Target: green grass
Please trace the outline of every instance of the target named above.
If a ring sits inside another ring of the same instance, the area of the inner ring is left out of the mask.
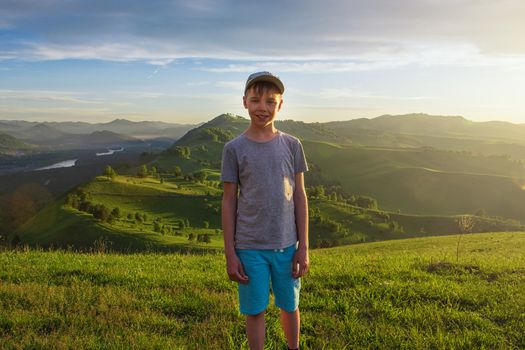
[[[525,221],[525,208],[522,204],[525,200],[525,169],[521,162],[513,161],[503,156],[491,156],[423,149],[383,149],[359,147],[334,147],[325,143],[305,141],[303,142],[308,160],[320,168],[323,175],[329,179],[339,181],[347,194],[366,195],[376,198],[381,209],[395,211],[399,209],[404,213],[424,215],[450,215],[471,214],[482,208],[490,215]]]
[[[301,297],[302,331],[301,348],[306,349],[333,349],[406,348],[459,349],[486,348],[519,349],[525,347],[525,256],[525,233],[490,233],[461,236],[433,237],[373,243],[311,251],[311,271],[304,280]],[[246,348],[243,317],[239,315],[235,284],[227,280],[223,255],[219,253],[202,255],[170,254],[83,254],[65,251],[20,251],[0,252],[0,335],[2,348],[51,348],[56,349],[79,348],[106,349],[134,348],[155,349],[233,349]],[[278,311],[272,305],[267,314],[267,349],[283,349],[285,343],[278,321]]]
[[[220,190],[206,185],[168,176],[164,176],[164,183],[154,178],[140,178],[128,176],[119,176],[111,181],[101,175],[82,187],[89,195],[89,201],[95,204],[102,204],[111,210],[116,207],[120,208],[121,218],[110,224],[98,222],[90,215],[67,206],[63,198],[49,205],[21,227],[17,233],[23,243],[33,246],[66,248],[70,246],[76,249],[90,250],[102,240],[111,245],[112,249],[122,251],[169,251],[219,249],[223,246],[220,216],[221,201]],[[457,233],[458,229],[457,218],[452,216],[421,217],[365,210],[338,202],[323,200],[310,200],[310,207],[339,225],[340,230],[335,232],[333,226],[317,225],[313,216],[310,221],[310,241],[312,247],[323,247],[382,240]],[[476,218],[474,232],[520,230],[520,224],[507,224],[486,218]],[[211,234],[211,242],[206,244],[187,241],[190,234]],[[154,220],[160,220],[161,225],[168,225],[173,233],[164,235],[154,231]],[[135,222],[134,218],[128,220],[128,213],[134,217],[136,212],[148,215],[145,223]],[[390,217],[402,226],[401,230],[390,228],[385,216]],[[190,228],[181,229],[179,225],[182,220],[189,220]],[[204,229],[206,221],[210,227]]]
[[[102,240],[110,244],[113,249],[121,251],[145,251],[149,250],[168,251],[179,251],[183,250],[198,251],[223,247],[222,231],[217,232],[220,228],[220,215],[208,207],[220,208],[220,200],[217,189],[200,184],[167,177],[162,185],[157,179],[120,176],[112,182],[103,177],[98,177],[84,186],[94,204],[103,204],[111,210],[116,207],[120,208],[122,217],[111,224],[98,222],[90,215],[67,206],[63,198],[49,205],[21,227],[17,233],[23,242],[33,246],[48,247],[52,246],[65,248],[71,246],[76,249],[91,250],[96,242]],[[154,231],[153,220],[160,219],[162,225],[168,225],[181,234],[162,235]],[[190,234],[211,234],[211,242],[206,244],[187,241]],[[149,217],[145,223],[137,223],[126,218],[129,213],[133,215],[137,212],[144,213]],[[179,222],[184,219],[189,220],[191,228],[179,229]],[[209,229],[204,229],[204,221],[209,222]]]

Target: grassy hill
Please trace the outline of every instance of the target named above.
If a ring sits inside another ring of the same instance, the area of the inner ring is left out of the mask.
[[[104,205],[109,212],[118,207],[119,217],[110,221],[97,218],[81,205],[73,205],[70,198],[63,198],[49,205],[15,232],[21,242],[32,246],[72,248],[86,250],[98,249],[101,244],[108,245],[111,249],[122,252],[145,251],[196,251],[221,248],[223,244],[220,218],[221,194],[217,181],[198,182],[168,174],[163,174],[159,177],[118,176],[111,180],[100,175],[68,196],[84,197],[89,206]],[[310,198],[310,243],[313,248],[375,241],[434,235],[444,235],[462,232],[458,216],[444,216],[424,217],[391,213],[378,210],[366,209],[337,200]],[[468,231],[475,232],[522,230],[523,226],[517,223],[485,217],[469,216],[472,224]],[[199,235],[207,235],[211,239],[207,243],[195,241]]]
[[[523,257],[525,233],[488,233],[475,235],[423,238],[373,243],[312,251],[310,274],[302,280],[301,304],[302,328],[301,349],[359,349],[484,348],[513,349],[524,348],[525,270]],[[247,348],[243,317],[239,315],[235,284],[227,280],[223,255],[219,253],[200,255],[162,254],[81,254],[68,251],[19,251],[0,252],[0,301],[2,305],[0,316],[0,336],[4,348],[69,348],[220,349]],[[273,349],[283,348],[285,343],[278,321],[278,310],[272,305],[267,312],[267,347]]]
[[[458,225],[459,215],[485,213],[492,217],[470,217],[474,224],[468,231],[482,232],[523,229],[518,220],[525,220],[524,199],[525,169],[522,162],[506,155],[491,155],[460,151],[446,151],[423,147],[416,148],[407,145],[422,135],[407,134],[414,131],[430,132],[433,126],[438,127],[440,137],[455,137],[464,130],[471,130],[472,123],[460,118],[431,118],[427,116],[393,116],[334,124],[342,130],[331,129],[330,124],[278,121],[277,128],[301,137],[312,171],[306,174],[306,186],[310,188],[319,184],[341,189],[333,201],[330,193],[311,202],[311,246],[318,247],[419,236],[453,234],[462,230]],[[220,247],[220,194],[219,184],[221,152],[225,143],[247,128],[249,120],[225,113],[191,130],[161,155],[147,154],[141,158],[150,170],[154,166],[161,177],[137,179],[138,169],[126,169],[128,175],[109,181],[100,178],[90,182],[85,188],[94,205],[104,205],[110,210],[118,207],[123,214],[111,224],[98,222],[85,213],[64,207],[65,198],[52,205],[21,228],[17,233],[23,242],[48,246],[52,244],[62,246],[73,245],[77,248],[90,249],[102,237],[112,242],[117,250],[141,250],[145,249],[178,250],[193,246],[187,239],[189,235],[208,234],[212,241],[203,247]],[[389,132],[388,126],[397,125],[396,121],[401,124],[393,131],[406,132],[393,138],[407,147],[369,147],[341,144],[345,128],[356,130],[371,130],[379,135]],[[370,196],[378,200],[381,211],[358,208],[348,198],[362,195]],[[145,214],[150,219],[140,223],[134,216],[138,213]],[[166,226],[165,235],[159,235],[158,225]],[[176,167],[180,167],[184,176],[175,177]],[[101,137],[117,135],[109,132],[100,132]],[[188,220],[191,227],[182,227],[181,222]],[[201,175],[206,179],[198,182],[194,179]],[[48,217],[57,217],[58,222],[49,221]],[[365,129],[377,124],[377,130]],[[84,233],[79,233],[83,225],[87,225]],[[515,221],[500,219],[494,217],[510,218]],[[125,242],[126,234],[131,242]]]
[[[22,242],[34,246],[51,247],[72,247],[85,250],[92,249],[102,241],[116,251],[144,251],[148,250],[163,251],[192,251],[222,247],[222,235],[218,230],[220,225],[218,189],[180,179],[166,177],[161,181],[155,178],[141,178],[125,176],[120,176],[111,181],[104,177],[98,177],[81,188],[88,196],[88,201],[94,205],[104,205],[110,210],[119,207],[120,217],[111,223],[98,221],[91,214],[73,208],[66,204],[66,199],[62,198],[48,206],[23,225],[16,233]],[[193,240],[187,240],[190,233],[196,237],[200,234],[210,234],[211,241],[206,244],[198,244]],[[166,228],[164,234],[155,231],[155,221]],[[187,220],[190,226],[181,227],[182,220]],[[135,213],[141,214],[140,219],[136,220]],[[146,221],[142,218],[146,214]]]
[[[475,155],[463,152],[448,152],[430,149],[376,148],[337,146],[324,143],[304,141],[303,143],[308,160],[318,166],[323,174],[330,179],[338,181],[348,193],[367,195],[376,198],[383,209],[395,211],[399,209],[404,213],[434,215],[448,215],[466,213],[473,213],[482,207],[489,215],[512,218],[518,220],[525,220],[525,208],[520,204],[525,202],[525,192],[522,188],[525,183],[525,171],[522,162],[512,160],[506,157]]]

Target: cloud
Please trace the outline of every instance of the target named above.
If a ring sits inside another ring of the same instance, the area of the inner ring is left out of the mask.
[[[194,82],[187,82],[186,85],[189,86],[193,87],[195,86],[199,87],[197,86],[205,86],[210,84],[210,82],[208,81],[198,81]]]
[[[215,83],[215,86],[224,88],[236,90],[240,91],[244,91],[244,82],[240,81],[219,81]]]
[[[59,91],[39,90],[12,90],[2,89],[0,92],[0,99],[5,100],[13,100],[38,101],[60,102],[80,104],[98,104],[102,101],[91,100],[78,97],[79,94],[74,92]]]
[[[341,89],[323,89],[319,92],[315,94],[312,94],[312,97],[318,97],[324,99],[371,99],[394,100],[423,100],[436,99],[435,97],[425,96],[403,96],[383,95],[365,92],[362,92],[347,88],[343,88]]]
[[[241,60],[268,60],[307,59],[311,60],[358,59],[367,61],[363,64],[347,63],[345,69],[372,69],[376,60],[382,66],[388,56],[409,57],[417,55],[418,48],[428,46],[444,47],[454,45],[474,48],[479,56],[525,55],[525,41],[515,39],[525,37],[525,2],[518,0],[491,1],[449,0],[436,1],[418,0],[395,2],[388,0],[361,1],[311,0],[281,2],[276,0],[263,3],[231,0],[200,1],[184,0],[174,2],[130,0],[125,4],[96,0],[88,2],[27,0],[22,2],[0,2],[1,28],[6,28],[9,34],[0,40],[6,41],[0,50],[0,58],[7,59],[11,58],[46,60],[77,59],[97,59],[115,61],[143,60],[154,65],[185,57],[218,58]],[[426,51],[427,55],[439,56],[438,52]],[[437,58],[428,62],[439,62]]]

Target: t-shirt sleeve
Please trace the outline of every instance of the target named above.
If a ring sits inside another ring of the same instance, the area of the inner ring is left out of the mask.
[[[238,183],[238,165],[236,156],[233,148],[226,144],[223,149],[222,157],[221,170],[221,182],[227,182]]]
[[[308,167],[305,156],[304,152],[303,147],[300,141],[297,142],[295,153],[294,156],[294,170],[296,174],[299,173],[308,171]]]

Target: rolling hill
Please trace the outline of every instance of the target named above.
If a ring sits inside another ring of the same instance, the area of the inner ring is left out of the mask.
[[[17,240],[30,246],[71,248],[83,250],[93,249],[100,240],[109,243],[114,251],[174,251],[215,249],[222,247],[222,235],[220,218],[221,194],[217,181],[196,182],[168,174],[160,174],[161,177],[149,177],[119,176],[111,180],[100,176],[70,194],[85,197],[91,206],[104,205],[110,211],[118,207],[119,217],[111,222],[104,222],[82,209],[73,209],[70,198],[62,198],[46,207],[16,231]],[[342,201],[323,198],[310,198],[310,241],[312,247],[325,247],[357,243],[434,235],[444,235],[462,232],[458,216],[440,216],[426,217],[393,213],[372,209],[365,209]],[[469,216],[473,226],[467,232],[507,231],[525,229],[518,223],[486,217]],[[209,235],[210,243],[197,245],[189,236],[196,237],[200,234]],[[165,230],[155,231],[156,226]],[[144,214],[148,219],[142,220]]]
[[[311,124],[283,120],[277,127],[286,132],[290,132],[302,139],[308,162],[315,166],[316,173],[306,173],[306,186],[313,182],[313,176],[320,176],[330,183],[340,184],[347,194],[366,195],[378,199],[381,208],[410,214],[427,215],[449,215],[472,214],[483,208],[490,216],[498,216],[525,221],[525,210],[521,204],[525,199],[525,169],[522,160],[499,151],[515,150],[515,155],[525,150],[525,146],[507,144],[505,149],[502,143],[487,139],[476,140],[472,146],[486,144],[477,152],[458,150],[453,151],[414,144],[404,147],[380,147],[360,146],[358,141],[349,146],[348,142],[338,143],[345,136],[345,125],[381,125],[373,132],[384,132],[397,122],[402,124],[391,130],[430,133],[433,128],[438,128],[436,134],[452,135],[452,131],[471,130],[473,123],[462,118],[417,116],[386,117],[337,123]],[[219,171],[222,148],[225,142],[242,132],[250,124],[246,118],[229,115],[221,115],[189,132],[172,146],[169,153],[161,156],[156,162],[161,168],[170,169],[177,164],[187,173],[195,172],[202,168],[215,173]],[[180,157],[175,149],[187,146],[191,153],[190,157]],[[441,143],[447,138],[436,136],[432,141],[439,137]],[[415,120],[420,122],[414,126],[409,123]],[[394,140],[401,141],[400,133]],[[465,125],[463,130],[456,125]]]
[[[520,221],[525,220],[525,210],[521,204],[525,199],[525,173],[523,162],[506,155],[491,155],[461,151],[447,151],[424,147],[372,147],[338,142],[343,138],[340,130],[330,129],[328,124],[280,121],[276,127],[302,138],[311,171],[306,174],[306,186],[310,192],[323,185],[326,193],[320,196],[311,195],[311,208],[312,246],[319,247],[371,241],[463,232],[458,223],[460,216],[468,215],[475,224],[468,231],[486,231],[519,230],[523,228]],[[148,169],[155,169],[155,174],[141,179],[136,177],[138,168],[128,169],[126,174],[113,181],[93,180],[85,186],[95,204],[103,204],[110,209],[118,207],[127,214],[112,224],[96,222],[92,217],[83,239],[74,234],[81,225],[77,221],[90,216],[64,206],[65,199],[53,204],[22,227],[17,233],[23,242],[47,246],[51,244],[67,245],[71,244],[86,248],[103,236],[116,244],[120,250],[153,247],[160,249],[185,249],[190,229],[179,224],[187,218],[195,232],[210,234],[213,246],[221,246],[218,211],[220,206],[220,160],[223,144],[245,130],[249,123],[247,119],[225,113],[189,131],[164,152],[158,155],[150,155],[145,161]],[[155,222],[142,223],[126,216],[138,212],[160,219],[172,233],[161,236],[154,230]],[[378,200],[380,209],[356,206],[356,200],[361,196],[369,196]],[[460,118],[437,118],[443,130],[451,129],[447,123],[462,123],[470,127],[471,123]],[[100,132],[88,136],[100,136],[107,143],[107,137],[116,137],[112,132]],[[123,237],[128,234],[132,242],[140,235],[139,243],[126,246]],[[57,216],[61,218],[58,224],[46,218]],[[376,122],[387,123],[389,117],[382,117]],[[174,176],[177,166],[182,170],[182,174]],[[411,131],[414,129],[398,127],[399,131]],[[370,123],[362,120],[354,123]]]

